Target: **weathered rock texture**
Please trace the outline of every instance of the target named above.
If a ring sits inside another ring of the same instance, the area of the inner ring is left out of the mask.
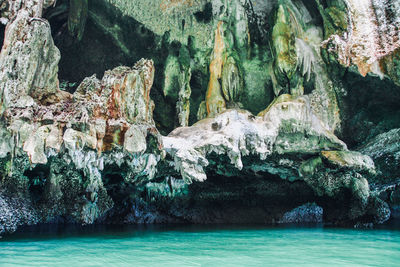
[[[165,223],[170,222],[219,223],[284,222],[381,223],[399,215],[399,190],[397,166],[399,162],[399,91],[400,79],[398,62],[400,7],[396,1],[360,0],[305,1],[295,0],[240,0],[146,1],[138,0],[56,1],[23,0],[17,1],[0,1],[1,22],[6,23],[4,42],[0,56],[0,234],[15,231],[18,226],[46,222],[97,223]],[[373,73],[386,78],[382,82]]]
[[[315,204],[316,203],[308,203],[294,209],[290,211],[285,213],[279,223],[322,223],[323,221],[323,209]]]
[[[92,77],[85,79],[73,95],[59,90],[57,75],[57,65],[59,58],[59,53],[52,40],[48,23],[30,16],[23,8],[14,20],[7,25],[6,37],[1,56],[2,68],[1,72],[2,130],[1,148],[3,186],[9,189],[9,193],[23,196],[30,191],[33,195],[35,205],[39,207],[39,221],[50,221],[59,216],[70,215],[76,222],[91,223],[112,207],[113,203],[104,186],[101,172],[110,165],[120,166],[125,163],[132,172],[124,179],[135,180],[142,176],[149,180],[154,176],[156,163],[160,158],[158,151],[162,148],[159,135],[152,118],[154,105],[149,96],[154,74],[153,62],[148,60],[139,61],[133,68],[122,67],[106,72],[102,80]],[[146,138],[151,142],[152,147],[146,145]]]
[[[27,11],[31,17],[42,17],[43,10],[55,4],[56,0],[0,0],[1,8],[1,23],[5,24],[14,18],[17,14],[22,9]]]
[[[49,24],[45,21],[31,17],[25,9],[21,9],[16,15],[13,20],[7,25],[3,47],[0,56],[1,74],[0,78],[1,82],[0,92],[1,102],[1,112],[9,107],[18,106],[22,108],[33,105],[33,98],[44,102],[55,101],[64,97],[64,93],[58,90],[58,63],[60,56],[58,49],[54,45]]]
[[[393,74],[393,68],[396,68],[397,63],[393,62],[393,58],[397,53],[397,51],[400,46],[400,7],[398,1],[366,0],[344,0],[348,14],[347,19],[349,23],[348,27],[348,31],[340,33],[343,35],[332,35],[329,38],[336,50],[339,62],[347,66],[353,64],[357,66],[360,74],[364,76],[370,72],[374,73],[380,76],[389,75],[394,81],[398,82],[397,74]]]
[[[0,198],[0,235],[7,233],[11,233],[17,230],[18,227],[24,225],[31,225],[38,224],[39,220],[35,210],[32,207],[28,200],[21,199],[14,196],[10,198],[4,195],[4,192],[2,192]]]

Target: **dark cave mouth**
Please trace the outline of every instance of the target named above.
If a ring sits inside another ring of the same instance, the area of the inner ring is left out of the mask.
[[[378,77],[371,75],[364,77],[352,71],[347,71],[344,76],[343,80],[349,90],[343,100],[347,107],[346,112],[347,116],[344,121],[343,125],[344,131],[340,138],[348,145],[349,149],[356,149],[363,145],[376,136],[380,134],[396,128],[400,128],[400,86],[398,86],[386,78],[382,80]],[[363,94],[367,90],[369,94]]]
[[[254,223],[271,224],[279,221],[285,213],[306,204],[314,203],[322,208],[324,220],[330,221],[340,218],[345,218],[344,207],[350,206],[352,199],[351,191],[344,190],[338,198],[320,197],[302,180],[291,182],[282,179],[277,176],[266,173],[259,173],[256,177],[251,175],[228,177],[209,173],[206,182],[195,182],[187,186],[187,192],[175,195],[161,194],[157,191],[152,191],[146,185],[140,186],[134,186],[126,183],[121,172],[111,171],[104,175],[104,183],[108,193],[113,200],[114,206],[109,215],[113,221],[121,222],[122,218],[138,213],[152,214],[158,218],[154,221],[170,219],[166,222],[207,223]],[[150,183],[153,189],[162,188],[168,191],[168,179],[160,177]],[[154,223],[153,220],[147,223]]]
[[[43,198],[46,190],[45,188],[49,178],[50,174],[50,168],[48,165],[38,164],[38,165],[31,169],[29,169],[24,172],[24,176],[28,178],[29,180],[28,185],[28,189],[30,193],[31,198],[35,203],[40,202]]]

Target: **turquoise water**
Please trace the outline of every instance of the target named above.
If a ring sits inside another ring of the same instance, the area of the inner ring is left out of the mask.
[[[83,266],[165,266],[400,266],[400,231],[387,229],[375,230],[359,230],[315,227],[305,228],[284,227],[276,228],[250,227],[201,227],[179,226],[171,227],[128,228],[76,231],[65,230],[58,232],[37,231],[31,234],[19,234],[0,240],[0,266],[68,266],[72,267]]]

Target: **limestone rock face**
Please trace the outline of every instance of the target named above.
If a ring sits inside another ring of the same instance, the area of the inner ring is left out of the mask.
[[[27,11],[31,17],[42,17],[43,9],[47,8],[55,4],[55,0],[0,0],[1,7],[0,5],[1,19],[1,23],[6,24],[15,16],[16,16],[19,11],[23,9]]]
[[[202,12],[206,3],[211,1],[201,0],[181,0],[177,1],[165,0],[157,0],[153,1],[139,0],[130,1],[126,0],[106,0],[119,9],[125,14],[136,18],[154,32],[160,35],[169,30],[171,31],[171,36],[174,40],[178,40],[186,43],[188,35],[196,36],[197,42],[202,46],[207,46],[208,34],[212,29],[209,25],[205,24],[193,18],[193,14],[197,12]],[[161,20],[155,18],[164,18]]]
[[[5,117],[12,130],[16,130],[20,136],[27,136],[21,140],[24,146],[24,150],[30,154],[32,163],[46,163],[44,152],[45,147],[59,150],[65,141],[67,148],[74,149],[88,147],[92,149],[98,149],[99,152],[111,150],[114,145],[123,145],[126,132],[130,129],[130,125],[135,123],[148,126],[143,127],[145,132],[152,131],[157,136],[157,129],[150,130],[154,124],[152,117],[153,103],[149,98],[149,94],[152,83],[154,69],[151,61],[141,60],[132,69],[127,67],[119,67],[111,71],[106,72],[102,82],[94,77],[85,79],[71,98],[48,106],[40,105],[35,105],[22,109],[18,106],[5,109]],[[21,122],[20,118],[30,118],[30,122]],[[33,134],[29,135],[24,131],[29,129]],[[25,126],[27,123],[32,127]],[[39,156],[35,153],[43,155]]]
[[[400,174],[397,167],[400,162],[400,129],[393,129],[389,131],[378,135],[366,144],[360,147],[360,152],[364,154],[369,155],[376,163],[379,171],[379,175],[382,180],[387,182],[399,178]]]
[[[346,215],[347,218],[354,219],[362,216],[365,214],[370,196],[369,184],[362,174],[365,168],[358,172],[352,169],[348,170],[345,168],[332,168],[321,159],[321,157],[316,157],[304,162],[300,168],[300,172],[307,184],[309,184],[315,191],[318,195],[323,196],[333,197],[342,193],[349,189],[352,195],[352,200],[350,204],[350,209]],[[351,164],[350,161],[343,165]]]
[[[346,145],[330,132],[324,128],[312,112],[307,104],[308,99],[304,97],[288,101],[282,102],[271,106],[264,116],[254,116],[249,112],[238,110],[228,110],[218,115],[213,119],[205,119],[190,127],[176,129],[163,139],[166,151],[174,157],[175,166],[185,180],[190,183],[194,181],[202,181],[207,178],[204,169],[208,164],[207,155],[213,153],[226,155],[234,166],[240,170],[249,166],[243,166],[242,157],[253,155],[263,161],[275,154],[281,155],[295,153],[313,154],[323,150],[330,149],[339,150],[346,149]]]
[[[250,176],[260,171],[279,176],[281,179],[291,181],[302,180],[310,186],[316,194],[322,197],[334,198],[350,190],[352,197],[352,202],[342,205],[349,205],[349,210],[345,211],[341,218],[348,218],[352,220],[364,216],[368,211],[371,200],[369,185],[366,178],[375,175],[375,167],[371,158],[356,152],[348,151],[346,145],[327,129],[323,125],[311,110],[307,96],[295,98],[284,97],[274,103],[260,116],[254,116],[246,111],[236,110],[228,110],[213,118],[203,120],[190,127],[185,127],[176,129],[163,139],[166,151],[173,159],[173,164],[186,183],[203,182],[207,179],[207,170],[215,170],[219,175],[228,176]],[[338,198],[338,203],[345,203],[345,199]],[[305,161],[303,157],[314,157]]]
[[[322,223],[323,221],[323,209],[315,204],[316,203],[308,203],[306,204],[298,207],[290,211],[285,213],[279,223]]]
[[[125,178],[133,183],[139,177],[153,178],[155,174],[155,166],[160,159],[159,152],[162,147],[152,116],[154,105],[149,96],[154,76],[153,61],[141,60],[133,68],[119,67],[105,73],[102,80],[92,77],[85,79],[73,96],[59,90],[57,77],[59,53],[52,40],[49,24],[44,20],[30,17],[28,11],[21,9],[15,19],[7,25],[5,41],[0,57],[2,69],[0,75],[2,110],[1,137],[1,158],[5,163],[6,168],[1,173],[6,177],[2,182],[3,186],[22,192],[37,187],[45,191],[40,197],[40,221],[63,215],[72,216],[77,222],[92,223],[114,205],[105,188],[102,179],[102,173],[107,166],[120,166],[126,163],[131,173]],[[23,159],[29,159],[29,164],[20,164]],[[146,144],[148,139],[152,142],[151,146]]]
[[[0,74],[1,85],[0,90],[0,97],[2,101],[2,105],[1,110],[14,106],[18,106],[21,108],[34,104],[33,100],[45,102],[52,102],[56,98],[62,98],[66,95],[58,89],[58,62],[60,58],[60,54],[58,50],[55,46],[51,35],[50,26],[46,21],[39,20],[31,17],[27,11],[24,9],[19,11],[13,21],[9,23],[6,29],[5,40],[0,56],[0,63],[1,67]]]
[[[358,152],[350,151],[322,151],[321,154],[323,160],[330,164],[339,168],[352,168],[359,171],[366,171],[372,174],[375,172],[375,167],[374,163],[370,157],[362,154]]]
[[[370,72],[383,76],[385,74],[392,76],[390,70],[392,67],[391,61],[384,58],[391,57],[400,46],[400,33],[399,29],[400,23],[400,12],[399,3],[395,1],[367,0],[345,0],[347,11],[348,20],[350,23],[347,31],[340,36],[336,34],[330,37],[328,42],[332,42],[332,49],[336,49],[337,54],[340,62],[347,66],[353,64],[357,66],[360,74],[364,76]],[[393,77],[397,81],[398,77]]]
[[[92,77],[84,80],[72,98],[49,106],[37,105],[29,107],[22,111],[25,116],[29,117],[30,121],[23,121],[20,108],[9,108],[5,110],[6,125],[1,126],[2,135],[9,139],[2,141],[2,145],[5,149],[1,157],[10,159],[11,166],[6,183],[12,183],[14,179],[23,179],[17,173],[23,173],[36,168],[43,168],[38,166],[46,166],[44,177],[33,178],[39,180],[48,179],[50,188],[42,205],[47,206],[47,210],[54,205],[64,206],[68,213],[78,221],[84,223],[92,223],[112,207],[113,203],[104,187],[102,175],[107,166],[120,166],[126,163],[131,173],[126,179],[133,183],[140,176],[150,180],[155,174],[155,166],[160,158],[158,151],[162,148],[158,132],[154,125],[152,117],[153,104],[149,97],[149,93],[152,83],[154,69],[151,61],[142,60],[132,68],[120,67],[106,73],[102,81]],[[13,157],[27,157],[32,166],[20,166],[14,161]],[[12,144],[12,139],[7,133],[17,137],[18,142],[10,149],[6,143]],[[67,173],[75,178],[74,185],[63,177]],[[153,142],[154,147],[149,147],[146,142],[149,137]],[[64,199],[67,193],[70,199]],[[62,165],[67,170],[61,171]]]
[[[0,235],[7,233],[11,233],[17,230],[18,226],[25,225],[32,225],[38,223],[39,219],[37,214],[28,201],[19,199],[14,197],[5,196],[1,193],[0,198]]]
[[[142,60],[132,67],[118,67],[106,73],[101,81],[94,76],[85,79],[73,95],[60,90],[58,79],[58,65],[60,54],[53,41],[49,23],[33,10],[38,3],[40,8],[48,6],[49,2],[28,2],[21,3],[15,15],[7,25],[4,43],[0,56],[1,67],[0,74],[0,92],[2,120],[0,130],[2,151],[0,156],[2,181],[1,187],[6,189],[6,194],[15,194],[23,197],[28,192],[37,190],[31,203],[37,213],[36,221],[50,221],[59,216],[69,216],[75,221],[83,223],[92,223],[112,208],[114,204],[103,183],[103,174],[110,168],[116,168],[127,165],[125,181],[129,183],[152,179],[156,172],[155,166],[160,159],[161,140],[154,123],[152,115],[154,104],[150,98],[150,92],[154,77],[154,66],[151,60]],[[16,230],[9,225],[18,225],[23,214],[16,214],[15,220],[10,216],[2,221],[2,232]],[[12,210],[13,206],[2,206]]]
[[[18,225],[48,222],[108,223],[221,222],[294,222],[323,220],[335,223],[381,223],[396,215],[399,205],[399,152],[398,95],[400,76],[399,29],[400,7],[397,1],[363,0],[302,1],[288,0],[104,0],[93,1],[63,0],[28,0],[0,1],[1,23],[7,24],[0,59],[0,233],[14,231]],[[358,125],[378,127],[360,135],[353,131]],[[371,72],[390,79],[379,81]],[[352,65],[358,67],[359,76]]]
[[[140,60],[133,68],[125,67],[118,67],[111,71],[106,71],[101,81],[94,77],[86,78],[78,88],[74,95],[74,100],[82,104],[86,101],[95,103],[92,105],[87,105],[91,116],[86,119],[90,119],[92,115],[96,118],[100,118],[119,119],[124,118],[128,123],[140,122],[154,124],[152,113],[154,108],[154,104],[150,97],[150,91],[154,77],[154,66],[152,61],[148,60]]]

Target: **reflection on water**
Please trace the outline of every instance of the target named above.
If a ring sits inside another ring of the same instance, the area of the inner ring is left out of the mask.
[[[334,228],[324,228],[319,226],[305,227],[286,226],[282,227],[248,226],[198,226],[178,225],[176,226],[163,226],[129,227],[125,226],[113,227],[108,226],[86,227],[52,227],[46,226],[24,229],[24,233],[20,233],[4,238],[0,242],[0,266],[149,266],[303,266],[326,266],[330,265],[353,266],[400,266],[400,231],[398,227],[369,230],[361,230]]]

